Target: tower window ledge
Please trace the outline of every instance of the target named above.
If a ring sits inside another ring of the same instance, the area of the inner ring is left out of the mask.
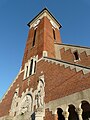
[[[23,79],[24,80],[25,80],[35,75],[36,73],[36,72]]]
[[[28,77],[31,77],[35,75],[36,73],[36,72],[32,74]]]
[[[31,46],[31,49],[35,48],[35,44],[32,48]]]
[[[30,77],[27,77],[23,79],[23,81],[28,79]]]
[[[78,60],[74,60],[74,62],[77,62],[81,60],[80,57]]]
[[[56,39],[54,39],[54,43],[57,43]]]

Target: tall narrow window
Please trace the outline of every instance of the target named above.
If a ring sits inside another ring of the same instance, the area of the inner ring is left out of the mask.
[[[34,65],[35,63],[34,68],[34,74],[36,71],[36,60],[35,62]]]
[[[30,66],[30,70],[29,75],[33,74],[32,73],[33,65],[33,60],[32,58]]]
[[[32,48],[35,44],[36,34],[37,29],[35,29],[34,34],[32,46]]]
[[[76,51],[72,54],[74,54],[74,58],[75,60],[79,60],[79,56],[77,51]]]
[[[56,40],[55,31],[53,28],[53,36],[54,40]]]
[[[28,72],[28,66],[26,66],[26,73],[25,78],[27,78]]]

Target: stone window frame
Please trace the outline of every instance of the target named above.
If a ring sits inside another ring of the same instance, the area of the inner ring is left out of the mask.
[[[34,57],[31,57],[31,59],[30,60],[28,60],[28,62],[25,64],[25,67],[24,67],[24,78],[23,79],[25,80],[27,78],[32,75],[36,73],[36,64],[38,59],[38,56],[35,57],[35,56]],[[31,61],[33,61],[32,66],[31,66]],[[31,74],[30,74],[30,70],[31,70]],[[28,71],[27,71],[27,68],[28,68]],[[32,68],[29,68],[32,67]],[[31,70],[32,69],[32,70]]]

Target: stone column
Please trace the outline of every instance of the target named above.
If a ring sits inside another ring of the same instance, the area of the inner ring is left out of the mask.
[[[69,112],[67,111],[65,111],[62,113],[65,119],[66,120],[68,120],[69,114]]]
[[[35,113],[35,120],[43,120],[43,118],[45,115],[43,114],[45,114],[42,108],[38,108]]]
[[[83,120],[82,115],[83,110],[81,108],[77,108],[76,111],[78,115],[79,120]]]

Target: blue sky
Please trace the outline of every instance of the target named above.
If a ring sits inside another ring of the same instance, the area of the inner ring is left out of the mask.
[[[24,51],[25,45],[27,39],[28,33],[29,27],[28,29],[27,23],[33,19],[44,7],[47,7],[49,10],[63,26],[61,29],[61,35],[63,43],[72,44],[90,47],[90,0],[0,0],[0,100],[4,94],[18,73],[21,65]]]

